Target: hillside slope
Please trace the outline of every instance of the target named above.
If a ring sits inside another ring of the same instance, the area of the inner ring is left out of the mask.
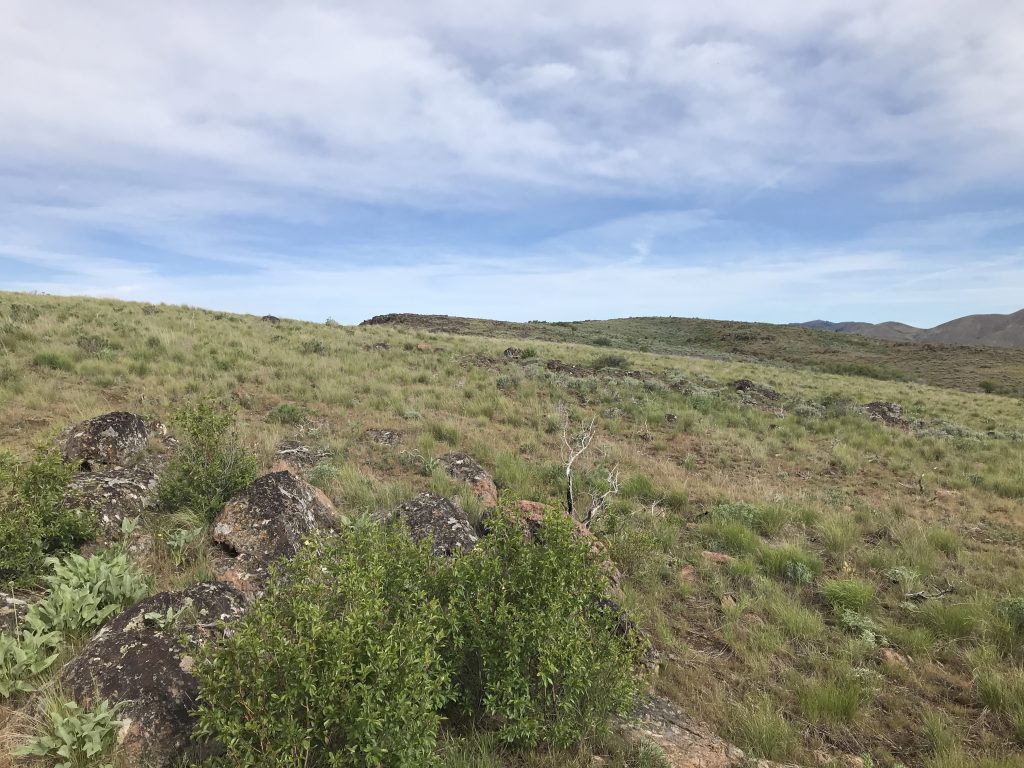
[[[363,325],[390,325],[431,331],[512,339],[566,342],[664,354],[691,355],[721,359],[766,361],[824,372],[856,374],[881,379],[920,381],[933,385],[970,390],[979,388],[1024,397],[1024,350],[932,344],[910,344],[795,326],[671,317],[649,317],[569,322],[537,322],[519,323],[435,315],[391,314],[368,319]]]
[[[797,324],[802,327],[852,334],[893,341],[920,342],[944,344],[1024,348],[1024,309],[1011,314],[984,314],[970,315],[956,319],[929,329],[924,329],[896,322],[887,322],[876,324],[860,322],[833,322],[818,320]]]
[[[949,388],[826,373],[793,363],[744,358],[697,344],[702,331],[715,344],[779,345],[758,327],[689,323],[690,342],[703,356],[685,356],[663,322],[576,323],[583,344],[542,340],[541,333],[574,333],[568,326],[525,325],[536,334],[524,343],[510,341],[522,328],[460,321],[463,332],[485,330],[505,338],[442,333],[417,325],[390,323],[352,327],[260,318],[182,307],[0,293],[0,446],[24,460],[71,424],[112,411],[128,411],[172,425],[181,408],[201,401],[223,407],[242,445],[266,473],[284,439],[309,446],[310,465],[300,471],[347,519],[373,522],[426,490],[455,501],[482,533],[487,510],[468,482],[445,469],[453,453],[471,455],[492,477],[503,504],[516,507],[521,499],[561,509],[566,497],[563,418],[597,429],[592,447],[575,463],[577,501],[584,508],[609,493],[590,529],[621,575],[621,608],[649,634],[660,655],[656,692],[754,757],[803,766],[870,765],[887,768],[1019,768],[1024,760],[1021,667],[1024,644],[1024,402],[1015,399]],[[566,749],[502,746],[483,721],[472,731],[449,722],[437,748],[441,768],[663,768],[651,745],[631,752],[614,733]],[[218,554],[213,527],[186,508],[170,512],[148,507],[135,531],[151,544],[130,554],[151,575],[153,591],[190,589],[211,576]],[[9,749],[41,722],[31,697],[0,701],[0,767],[13,766]],[[639,345],[643,332],[674,354],[602,348],[605,343]],[[794,328],[791,336],[815,348],[823,334]],[[738,768],[751,763],[719,752],[716,765]],[[846,344],[874,341],[825,334]]]

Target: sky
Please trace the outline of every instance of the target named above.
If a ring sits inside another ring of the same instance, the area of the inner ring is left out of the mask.
[[[0,5],[0,289],[119,298],[348,323],[386,312],[422,312],[517,320],[667,315],[787,322],[816,319],[908,322],[925,328],[971,312],[1011,312],[1024,307],[1024,15],[1020,0],[718,0],[714,2],[519,0],[345,3],[316,0],[182,0],[172,3],[95,0],[4,0]]]

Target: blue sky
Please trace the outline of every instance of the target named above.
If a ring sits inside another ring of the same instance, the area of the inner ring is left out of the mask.
[[[463,0],[361,4],[304,0],[191,0],[165,5],[109,0],[8,0],[0,5],[0,288],[193,304],[218,309],[354,322],[388,311],[433,312],[520,320],[669,315],[774,321],[895,319],[927,327],[966,313],[1014,311],[1024,306],[1024,18],[1017,0],[988,0],[981,6],[948,0],[772,0],[716,3]]]

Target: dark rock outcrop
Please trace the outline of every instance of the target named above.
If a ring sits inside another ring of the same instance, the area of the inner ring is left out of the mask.
[[[519,360],[523,359],[525,355],[524,350],[514,347],[509,347],[504,350],[503,354],[505,358],[513,360]]]
[[[758,384],[748,379],[740,379],[730,383],[730,387],[739,393],[746,395],[755,397],[774,402],[779,400],[781,396],[779,392],[766,385]]]
[[[899,404],[883,401],[875,401],[865,405],[864,410],[868,417],[873,420],[882,422],[891,426],[904,427],[909,427],[909,421],[904,417],[902,408]]]
[[[119,716],[123,722],[118,734],[119,756],[128,765],[163,767],[176,765],[184,754],[202,755],[203,747],[192,740],[194,717],[189,713],[196,705],[198,685],[192,673],[195,652],[220,634],[220,623],[241,616],[246,604],[241,594],[227,585],[203,583],[180,592],[158,594],[142,601],[112,620],[61,671],[63,690],[86,708],[103,699],[112,703],[124,702]]]
[[[399,506],[389,519],[401,521],[409,530],[413,539],[418,542],[430,539],[433,553],[438,556],[450,557],[458,552],[467,552],[475,547],[479,539],[465,513],[456,502],[429,492],[425,492]]]
[[[80,461],[83,469],[88,470],[101,466],[123,466],[129,463],[146,448],[149,432],[146,421],[139,415],[126,412],[113,412],[79,423],[70,429],[62,447],[63,458],[69,462]]]
[[[261,317],[261,321],[276,325],[280,323],[281,319],[273,315],[268,314]]]
[[[490,508],[496,507],[498,502],[498,493],[493,479],[476,460],[466,454],[454,452],[442,457],[441,462],[447,474],[454,479],[469,484],[472,491],[485,507]]]
[[[270,565],[281,558],[294,556],[309,536],[320,533],[329,533],[337,530],[337,513],[323,493],[287,470],[270,473],[259,478],[247,488],[229,500],[214,522],[213,540],[225,550],[225,556],[215,561],[214,570],[218,579],[249,595],[254,595],[261,591],[266,582]]]
[[[82,472],[75,475],[70,482],[62,504],[67,508],[78,508],[85,513],[94,516],[98,524],[98,540],[105,542],[115,541],[120,537],[123,520],[140,516],[148,506],[157,482],[157,475],[145,466],[104,468],[94,472]]]

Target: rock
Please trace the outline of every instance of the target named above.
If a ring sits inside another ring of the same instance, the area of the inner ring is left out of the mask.
[[[677,423],[678,419],[677,415],[673,413],[666,413],[665,418],[667,423]]]
[[[0,633],[15,634],[17,629],[22,626],[30,605],[29,600],[20,598],[12,594],[0,594]]]
[[[399,431],[380,428],[370,428],[365,431],[365,434],[370,441],[379,445],[392,446],[397,445],[401,440],[401,434]]]
[[[420,351],[433,351],[434,347],[430,344],[426,342],[421,342],[416,345],[416,349]]]
[[[640,705],[629,720],[620,727],[623,733],[630,742],[651,741],[661,748],[668,763],[672,768],[739,768],[746,764],[746,758],[741,750],[716,736],[707,727],[692,720],[667,699],[659,696],[652,696]]]
[[[463,453],[449,453],[440,460],[446,472],[452,478],[469,484],[472,491],[485,507],[490,508],[496,507],[498,502],[498,492],[492,477],[471,457]]]
[[[729,564],[735,561],[735,558],[727,554],[704,550],[701,555],[708,561],[718,564]]]
[[[390,344],[383,342],[379,342],[363,346],[365,351],[386,351],[390,350]]]
[[[401,520],[408,528],[415,541],[432,540],[433,553],[438,556],[450,557],[458,552],[467,552],[475,547],[479,539],[465,513],[456,502],[429,492],[425,492],[399,506],[391,518]]]
[[[65,508],[77,509],[94,516],[98,524],[97,540],[108,543],[116,541],[121,537],[122,521],[140,516],[147,508],[157,483],[157,475],[146,466],[108,468],[93,472],[80,472],[71,479],[62,503]]]
[[[891,666],[906,667],[908,666],[907,658],[892,648],[882,647],[879,652],[881,660],[886,664]]]
[[[269,314],[262,316],[261,321],[276,325],[280,323],[281,319],[275,316]]]
[[[223,548],[228,556],[214,562],[214,571],[218,579],[251,596],[259,593],[265,585],[270,565],[281,558],[294,556],[310,535],[337,531],[337,513],[326,497],[315,488],[289,471],[276,471],[258,478],[249,487],[230,499],[214,521],[213,540]]]
[[[771,401],[776,401],[780,399],[780,394],[775,390],[768,386],[756,383],[748,379],[740,379],[730,383],[730,385],[736,392]]]
[[[543,515],[547,506],[540,502],[525,500],[518,501],[516,506],[519,511],[528,515]]]
[[[119,715],[123,722],[117,737],[119,756],[125,765],[164,767],[178,764],[184,754],[202,756],[203,746],[193,741],[191,733],[196,719],[189,713],[197,704],[198,684],[191,672],[195,651],[220,635],[219,622],[237,618],[245,610],[245,601],[241,594],[225,584],[203,583],[180,592],[158,594],[144,600],[111,621],[63,669],[60,676],[64,691],[85,708],[102,699],[124,703]],[[147,614],[166,617],[169,607],[178,617],[164,627],[164,619],[146,618]]]
[[[866,404],[863,408],[867,416],[872,420],[882,422],[891,426],[904,427],[908,427],[910,422],[903,417],[902,407],[898,404],[884,401],[876,401]]]
[[[512,360],[520,360],[524,358],[524,352],[522,349],[514,347],[509,347],[504,350],[503,354],[505,358]]]
[[[146,448],[149,431],[143,418],[136,414],[125,412],[113,412],[87,420],[71,428],[64,442],[62,450],[64,459],[69,462],[80,461],[82,469],[89,470],[97,466],[125,466]]]
[[[697,579],[697,572],[695,567],[690,564],[685,564],[680,570],[678,575],[680,580],[686,582],[695,582]]]
[[[322,461],[331,457],[331,452],[325,449],[315,449],[294,440],[286,440],[279,444],[273,457],[273,471],[290,471],[294,474],[298,474]]]

